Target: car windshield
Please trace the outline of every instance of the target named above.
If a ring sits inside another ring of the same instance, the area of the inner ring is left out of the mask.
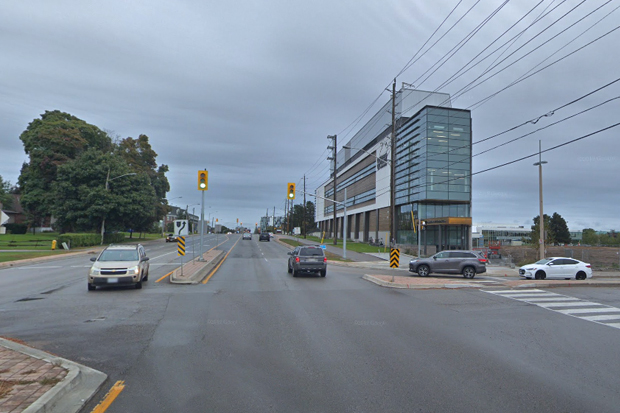
[[[136,250],[106,250],[102,252],[100,258],[99,256],[99,261],[138,261],[138,254]]]
[[[538,261],[534,264],[538,264],[543,265],[548,263],[552,261],[551,259],[543,259]]]

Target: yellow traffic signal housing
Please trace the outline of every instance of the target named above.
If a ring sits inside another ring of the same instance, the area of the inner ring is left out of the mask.
[[[294,183],[288,183],[288,193],[287,195],[288,199],[295,199],[295,188],[296,184]]]
[[[198,171],[198,190],[202,190],[203,191],[208,190],[208,171],[204,170],[200,170],[202,171]]]

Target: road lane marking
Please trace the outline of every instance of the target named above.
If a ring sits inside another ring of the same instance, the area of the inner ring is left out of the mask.
[[[568,296],[536,289],[515,292],[514,290],[491,291],[489,290],[485,292],[538,306],[542,308],[562,314],[603,325],[620,329],[620,323],[614,321],[620,320],[620,308],[605,305]],[[607,314],[596,314],[598,313],[609,313]]]
[[[171,275],[174,271],[172,271],[168,273],[163,276],[154,282],[156,282],[157,283],[161,281]]]
[[[170,276],[174,271],[174,270],[166,274],[154,282],[158,283],[163,280]],[[228,241],[228,239],[226,239],[219,244],[204,252],[203,254],[208,252],[214,249]],[[181,267],[176,263],[169,263],[169,264],[166,265],[175,265],[177,266],[177,269]],[[165,265],[167,264],[159,264],[161,265]],[[172,251],[175,252],[176,254],[176,251]],[[165,254],[163,255],[168,255],[166,254]]]
[[[209,275],[202,283],[202,284],[206,284],[220,267],[227,258],[230,253],[234,248],[237,244],[241,238],[239,238],[216,267],[215,267]]]
[[[125,381],[117,381],[112,387],[101,402],[93,409],[91,413],[101,413],[105,412],[120,393],[121,393],[125,386]]]

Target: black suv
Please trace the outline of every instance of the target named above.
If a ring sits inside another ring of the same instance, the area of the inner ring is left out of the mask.
[[[262,240],[270,241],[270,236],[268,232],[261,232],[259,236],[259,241],[264,241]]]
[[[321,278],[326,276],[327,260],[323,249],[318,246],[300,246],[288,253],[289,257],[288,262],[288,273],[292,273],[295,278],[300,272],[308,272],[320,274]]]
[[[486,272],[486,259],[474,251],[464,250],[451,250],[440,252],[428,258],[411,260],[409,266],[409,271],[416,273],[420,276],[425,277],[432,273],[451,274],[461,274],[466,278],[474,278],[476,274],[482,273]]]

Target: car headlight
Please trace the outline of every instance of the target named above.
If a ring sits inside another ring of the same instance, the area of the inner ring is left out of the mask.
[[[90,272],[89,270],[89,275],[91,276],[95,276],[100,275],[100,269],[98,268],[91,267]]]
[[[134,266],[127,269],[128,274],[131,275],[138,275],[140,271],[138,266]]]

